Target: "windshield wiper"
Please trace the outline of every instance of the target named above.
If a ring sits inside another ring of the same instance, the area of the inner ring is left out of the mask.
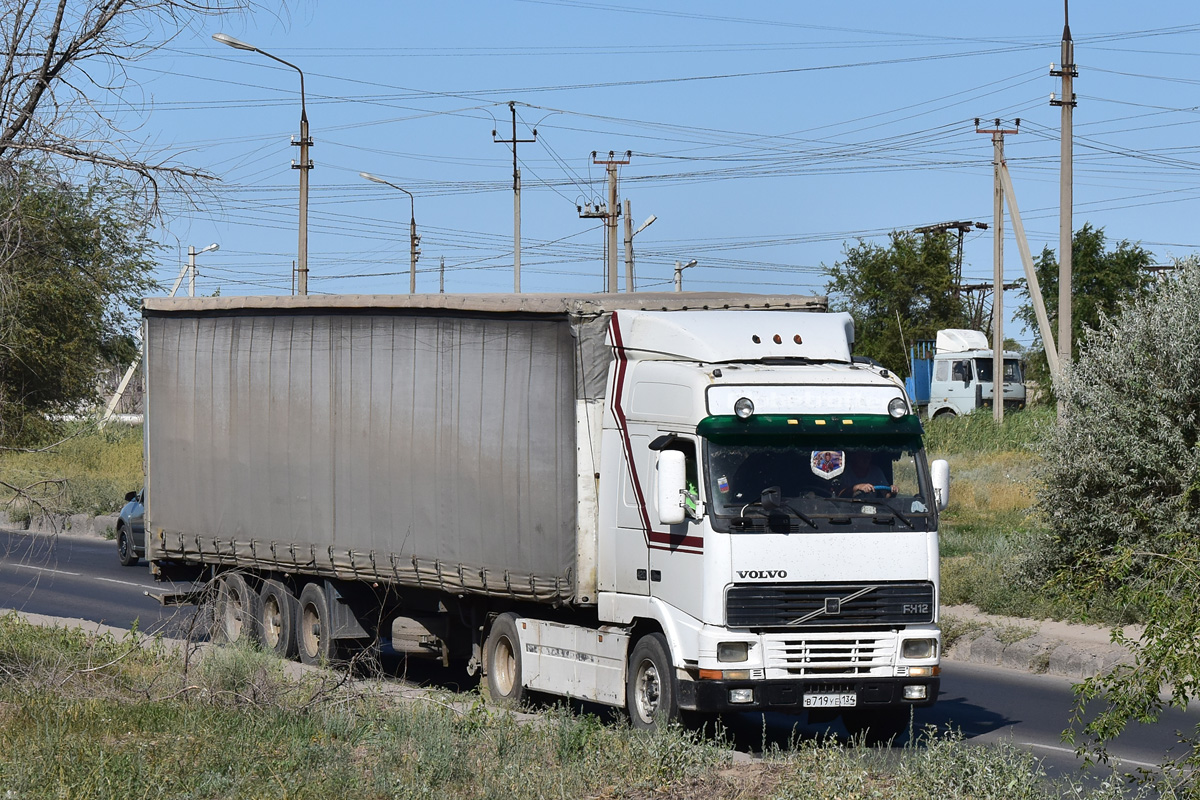
[[[819,527],[814,520],[782,500],[780,487],[774,486],[763,490],[760,500],[747,503],[742,509],[741,514],[744,518],[746,509],[756,505],[760,506],[765,516],[769,517],[770,513],[781,510],[788,512],[815,529]]]
[[[877,498],[853,497],[854,498],[838,497],[829,498],[829,499],[848,504],[861,505],[881,505],[889,510],[894,516],[911,529],[915,529],[914,524],[885,499]]]

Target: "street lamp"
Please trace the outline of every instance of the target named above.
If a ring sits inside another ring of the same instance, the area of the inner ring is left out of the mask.
[[[625,243],[626,279],[626,292],[634,292],[634,273],[633,238],[656,221],[656,215],[652,215],[636,230],[632,230],[632,222],[630,201],[625,199]]]
[[[219,250],[219,244],[214,243],[197,251],[194,247],[189,245],[188,251],[189,261],[188,267],[189,279],[189,288],[188,293],[189,297],[195,297],[196,261],[196,256],[207,252]],[[170,296],[174,296],[175,292],[178,288],[179,281],[182,280],[182,273],[180,277],[172,291]]]
[[[675,262],[674,277],[675,292],[682,292],[682,272],[683,270],[697,265],[697,261],[693,259],[684,264],[678,261]]]
[[[416,265],[420,252],[419,248],[420,238],[416,233],[415,218],[415,198],[411,192],[399,186],[370,173],[360,172],[360,176],[367,180],[386,185],[405,193],[410,197],[410,294],[415,294],[416,282]]]
[[[312,144],[309,135],[309,129],[306,110],[303,72],[295,65],[256,47],[223,33],[215,33],[211,38],[236,49],[256,52],[296,70],[300,76],[301,115],[300,122],[300,140],[291,144],[300,146],[300,155],[299,164],[293,162],[292,168],[300,170],[299,233],[297,268],[297,289],[299,295],[307,295],[307,227],[308,205],[308,172],[314,167],[308,156],[308,149]]]

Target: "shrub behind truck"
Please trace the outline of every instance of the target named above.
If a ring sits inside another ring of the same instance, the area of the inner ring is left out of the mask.
[[[691,293],[569,296],[476,295],[146,299],[146,548],[156,577],[215,581],[217,638],[255,641],[313,664],[334,658],[341,649],[389,641],[393,650],[483,672],[493,700],[516,705],[531,690],[626,708],[635,727],[652,727],[692,713],[771,709],[829,719],[841,714],[848,728],[882,738],[906,724],[912,707],[934,703],[939,683],[937,511],[948,499],[946,462],[926,463],[918,421],[896,376],[877,366],[852,362],[853,322],[817,297]]]

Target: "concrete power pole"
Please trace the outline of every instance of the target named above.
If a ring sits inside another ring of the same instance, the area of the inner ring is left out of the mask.
[[[517,143],[536,143],[537,130],[533,129],[533,139],[517,139],[515,101],[509,101],[509,106],[512,117],[512,138],[507,140],[497,138],[497,130],[492,131],[493,139],[495,143],[511,144],[513,153],[514,224],[514,293],[521,293],[520,268],[520,242],[521,220],[520,183],[520,173],[518,165],[517,148]]]
[[[997,423],[1002,422],[1004,414],[1003,403],[1003,360],[1004,356],[1003,301],[1004,286],[1003,275],[1003,209],[1004,197],[1001,171],[1004,160],[1004,134],[1018,134],[1018,129],[1001,129],[1000,119],[994,119],[995,127],[991,129],[980,129],[976,118],[976,133],[991,134],[994,151],[994,210],[993,229],[994,239],[993,318],[993,418]]]
[[[632,248],[633,236],[633,225],[630,201],[627,197],[624,201],[624,233],[625,255],[625,292],[632,292],[634,283],[633,268],[633,252]]]
[[[1078,75],[1074,61],[1073,44],[1070,33],[1067,0],[1064,0],[1064,27],[1061,45],[1061,70],[1051,70],[1050,75],[1062,78],[1062,98],[1057,100],[1051,95],[1051,105],[1061,106],[1060,189],[1060,245],[1058,321],[1059,365],[1065,370],[1072,356],[1073,212],[1073,110],[1077,103],[1072,80]],[[1060,419],[1064,408],[1059,405]]]
[[[617,168],[630,163],[632,152],[627,150],[623,159],[619,160],[614,157],[614,152],[610,151],[606,160],[598,160],[596,152],[593,152],[593,164],[606,166],[608,190],[607,213],[605,217],[607,252],[607,293],[618,293],[618,219],[622,213],[617,199],[618,175]]]

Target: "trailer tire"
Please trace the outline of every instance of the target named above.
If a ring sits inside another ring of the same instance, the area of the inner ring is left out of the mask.
[[[258,594],[251,590],[244,577],[239,572],[227,572],[220,575],[217,580],[217,594],[214,612],[213,639],[219,643],[236,644],[253,644],[259,641],[258,623],[259,619]]]
[[[508,708],[518,708],[525,699],[526,693],[522,681],[520,639],[516,622],[518,618],[516,614],[509,612],[500,615],[493,621],[485,645],[485,663],[487,671],[487,685],[492,702]]]
[[[270,579],[263,582],[259,595],[259,628],[264,646],[282,658],[289,659],[297,654],[297,639],[296,634],[298,611],[298,600],[289,588],[277,580]]]
[[[306,584],[300,594],[295,616],[296,643],[300,659],[304,664],[315,665],[326,664],[334,659],[337,653],[336,642],[331,636],[332,627],[327,596],[321,584],[313,582]]]
[[[118,554],[121,565],[126,566],[136,566],[140,560],[133,545],[131,538],[123,526],[119,528],[117,536],[117,544]]]
[[[636,729],[655,729],[680,722],[679,692],[666,638],[662,633],[651,633],[638,640],[630,654],[626,680],[626,703],[632,726]]]

